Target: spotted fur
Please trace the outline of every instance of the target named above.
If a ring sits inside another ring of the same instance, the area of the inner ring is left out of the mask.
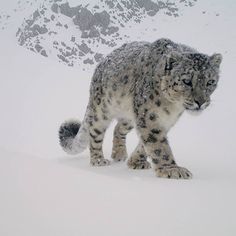
[[[214,54],[210,56],[198,52],[190,47],[180,44],[175,43],[168,39],[160,39],[152,43],[144,42],[136,42],[125,44],[108,55],[96,68],[93,76],[90,88],[90,97],[85,117],[76,136],[74,132],[60,132],[60,139],[64,150],[70,153],[79,153],[89,145],[90,151],[90,161],[91,165],[98,166],[107,165],[111,162],[103,157],[102,145],[106,129],[113,119],[118,120],[114,133],[112,156],[113,161],[119,161],[127,159],[126,144],[126,135],[134,126],[138,132],[140,138],[140,142],[128,161],[128,166],[133,169],[141,169],[150,168],[150,164],[147,160],[147,155],[151,158],[157,176],[169,178],[191,178],[192,174],[186,169],[177,165],[168,142],[167,133],[185,110],[189,110],[198,112],[206,108],[210,103],[210,96],[216,88],[219,77],[219,68],[222,58],[220,54]]]

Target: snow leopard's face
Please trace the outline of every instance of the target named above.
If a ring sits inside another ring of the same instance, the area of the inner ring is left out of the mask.
[[[171,57],[167,58],[165,68],[166,74],[165,78],[162,82],[161,86],[164,94],[170,101],[181,101],[186,110],[200,111],[206,108],[210,103],[210,97],[217,85],[219,77],[219,67],[223,57],[219,54],[215,54],[210,57],[206,55],[198,53],[190,53],[183,56],[181,55],[171,55]]]

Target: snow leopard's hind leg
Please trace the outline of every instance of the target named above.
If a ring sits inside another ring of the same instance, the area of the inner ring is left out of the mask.
[[[105,166],[110,164],[109,160],[104,158],[102,147],[105,134],[106,130],[108,127],[112,119],[113,118],[109,117],[109,113],[105,111],[104,112],[103,105],[101,106],[96,106],[98,107],[92,106],[92,107],[89,113],[87,122],[88,124],[89,135],[90,147],[90,164],[93,166]]]
[[[127,156],[126,141],[126,136],[133,128],[131,121],[122,119],[120,120],[118,120],[118,122],[114,130],[113,141],[112,156],[111,156],[113,160],[117,162],[126,160],[128,155]]]
[[[119,120],[116,126],[114,131],[113,144],[112,155],[112,159],[117,162],[126,160],[128,155],[127,153],[126,144],[126,137],[129,132],[133,129],[133,125],[131,121],[122,119],[120,120]],[[151,167],[150,163],[147,160],[147,156],[145,152],[144,148],[141,142],[140,142],[132,154],[129,160],[128,159],[128,164],[129,168],[134,169],[147,169]]]
[[[131,156],[127,163],[129,168],[134,169],[147,169],[151,168],[151,164],[147,161],[147,155],[144,149],[144,147],[141,141],[140,141],[138,145],[134,151],[131,155]]]

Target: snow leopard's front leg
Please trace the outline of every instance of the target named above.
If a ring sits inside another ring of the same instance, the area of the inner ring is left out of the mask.
[[[140,116],[141,120],[137,120],[137,128],[140,134],[140,137],[144,145],[147,155],[151,157],[154,167],[157,176],[160,177],[178,179],[188,179],[192,177],[192,173],[185,168],[177,166],[167,139],[166,131],[159,126],[157,122],[154,123],[153,120],[149,121]],[[143,123],[145,120],[145,126]]]

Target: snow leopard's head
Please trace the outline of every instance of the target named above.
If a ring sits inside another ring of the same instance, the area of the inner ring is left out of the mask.
[[[185,109],[195,111],[200,111],[206,108],[210,103],[210,97],[213,92],[216,88],[219,78],[219,69],[222,59],[221,54],[213,54],[212,56],[208,56],[204,54],[198,53],[188,53],[180,54],[176,53],[172,53],[169,55],[165,56],[165,63],[164,67],[165,75],[161,83],[161,88],[165,97],[171,101],[178,101],[182,102]]]

